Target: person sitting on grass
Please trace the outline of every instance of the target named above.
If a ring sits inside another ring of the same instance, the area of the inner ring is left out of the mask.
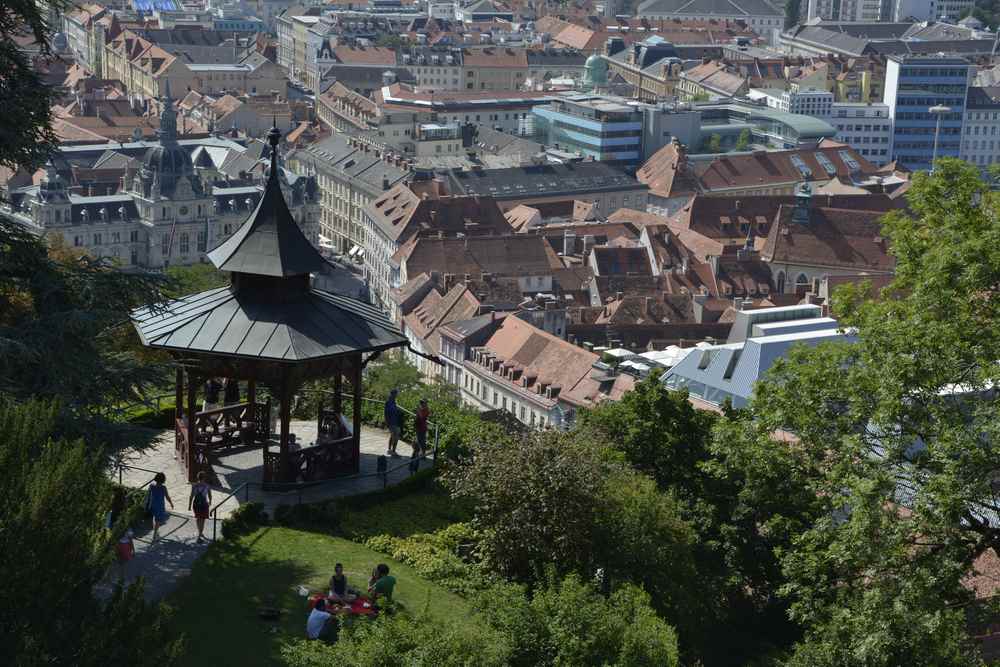
[[[329,598],[342,601],[347,600],[347,596],[348,590],[346,576],[343,571],[343,566],[340,562],[335,565],[335,573],[331,576],[329,584]]]
[[[332,616],[326,609],[326,605],[325,600],[321,599],[317,600],[307,620],[306,633],[308,639],[319,639],[326,629],[328,623]]]
[[[389,574],[389,567],[384,563],[378,565],[373,572],[372,579],[369,586],[369,592],[374,602],[381,598],[385,598],[385,600],[391,602],[396,579]]]

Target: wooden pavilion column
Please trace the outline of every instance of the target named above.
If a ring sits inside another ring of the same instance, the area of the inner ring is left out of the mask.
[[[175,420],[180,419],[184,413],[183,402],[184,404],[184,372],[182,367],[178,366],[176,370],[175,389]]]
[[[342,414],[342,402],[343,380],[343,365],[342,361],[338,361],[336,370],[334,376],[334,386],[333,409],[338,421]]]
[[[196,405],[196,400],[198,379],[192,371],[188,370],[187,403],[186,422],[187,458],[186,465],[189,482],[193,483],[196,481],[195,460],[196,416],[197,412]]]
[[[249,424],[250,434],[250,438],[244,438],[245,444],[250,445],[256,444],[257,440],[256,417],[256,384],[255,379],[248,379],[247,398],[248,404],[245,421]]]
[[[291,385],[286,371],[282,379],[280,395],[280,411],[279,416],[280,426],[279,451],[280,461],[279,465],[281,482],[290,482],[290,468],[289,445],[290,417]]]
[[[353,441],[352,446],[353,452],[353,465],[354,473],[358,473],[360,469],[360,449],[361,427],[362,400],[362,356],[360,352],[352,356],[351,380],[353,387]]]

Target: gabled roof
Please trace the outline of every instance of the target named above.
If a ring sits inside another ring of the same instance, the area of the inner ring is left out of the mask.
[[[276,152],[281,133],[274,127],[269,135],[272,148],[271,170],[264,194],[254,211],[245,223],[228,239],[209,253],[208,257],[218,270],[275,277],[303,275],[319,271],[326,267],[325,260],[306,238],[292,217],[281,191],[278,175]]]
[[[806,225],[792,220],[794,205],[782,205],[761,253],[762,259],[768,262],[798,265],[849,268],[868,271],[891,272],[895,265],[895,258],[889,253],[887,240],[882,237],[879,219],[883,216],[883,212],[850,210],[815,207],[809,209],[809,221]]]

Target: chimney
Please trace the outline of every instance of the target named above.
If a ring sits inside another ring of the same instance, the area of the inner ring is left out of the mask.
[[[563,249],[563,256],[570,256],[574,254],[575,248],[576,233],[569,231],[564,232]]]
[[[794,207],[792,215],[792,222],[804,225],[808,225],[810,221],[810,210],[812,194],[810,186],[806,183],[803,183],[796,194]]]
[[[595,239],[594,235],[587,234],[583,238],[583,255],[587,256],[593,248],[595,244]]]

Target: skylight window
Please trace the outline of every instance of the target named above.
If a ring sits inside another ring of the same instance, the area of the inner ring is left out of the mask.
[[[832,176],[836,174],[836,169],[833,163],[829,160],[825,154],[817,152],[815,156],[817,160],[829,175]]]
[[[860,165],[853,157],[849,152],[841,150],[838,153],[840,157],[848,167],[852,171],[860,171]]]
[[[800,156],[792,154],[790,158],[793,164],[799,171],[803,178],[808,178],[812,176],[812,171],[805,163]]]

